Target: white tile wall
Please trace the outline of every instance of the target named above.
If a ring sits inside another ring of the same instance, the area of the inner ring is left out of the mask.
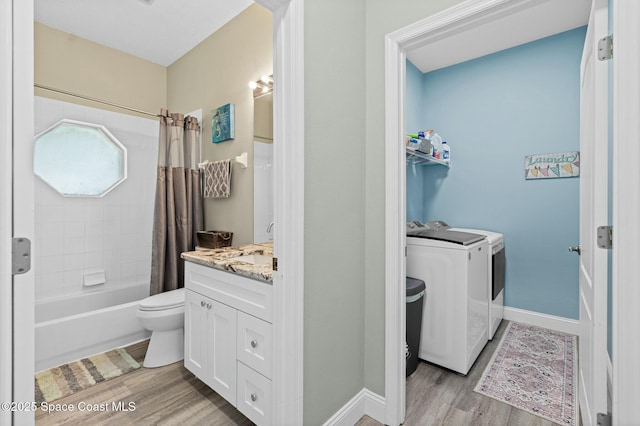
[[[103,270],[106,276],[106,283],[97,287],[101,288],[149,281],[151,258],[151,245],[158,145],[158,120],[141,118],[40,97],[35,97],[35,129],[38,134],[64,118],[104,125],[127,148],[128,162],[128,178],[102,198],[84,197],[63,197],[39,178],[35,179],[36,236],[34,244],[35,260],[36,301],[96,290],[96,287],[83,287],[83,277],[87,273]]]

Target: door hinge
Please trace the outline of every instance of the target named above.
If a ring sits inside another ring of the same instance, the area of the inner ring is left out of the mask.
[[[612,226],[599,226],[597,229],[597,244],[599,248],[608,249],[612,249]]]
[[[609,60],[613,58],[613,35],[610,35],[603,38],[598,41],[598,60],[603,61]]]
[[[31,244],[29,239],[21,237],[12,238],[12,275],[23,274],[29,271],[31,267]]]
[[[272,260],[272,270],[274,271],[278,271],[278,259],[277,257],[273,257]]]
[[[597,425],[600,426],[611,426],[612,422],[611,414],[607,413],[597,413]]]

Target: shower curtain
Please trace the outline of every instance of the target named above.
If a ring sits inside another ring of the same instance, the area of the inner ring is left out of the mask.
[[[196,118],[177,113],[170,113],[162,108],[160,122],[158,166],[153,231],[152,260],[150,294],[152,295],[184,287],[183,261],[180,257],[181,252],[193,250],[197,240],[197,231],[203,230],[203,213],[198,165],[200,161],[199,139],[200,127]]]

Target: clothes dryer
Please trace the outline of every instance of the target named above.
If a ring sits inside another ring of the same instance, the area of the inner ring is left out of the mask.
[[[506,261],[506,254],[503,234],[497,232],[482,230],[462,228],[448,228],[451,230],[474,233],[484,235],[487,237],[490,255],[488,259],[488,268],[489,320],[488,339],[492,340],[498,327],[504,316],[504,292]]]
[[[489,255],[488,242],[484,235],[446,230],[421,230],[421,236],[407,236],[407,252],[406,269],[407,275],[425,281],[427,295],[424,306],[419,355],[419,358],[466,375],[488,340],[488,260]]]

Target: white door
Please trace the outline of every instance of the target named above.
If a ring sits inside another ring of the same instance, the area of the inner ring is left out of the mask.
[[[33,262],[30,271],[12,277],[10,269],[11,248],[7,254],[6,244],[11,244],[11,237],[25,237],[33,242],[34,230],[34,175],[32,170],[33,104],[33,2],[21,0],[1,1],[0,12],[0,97],[0,124],[3,137],[0,141],[1,149],[0,202],[2,206],[0,214],[0,234],[2,238],[0,250],[0,298],[2,304],[0,324],[1,345],[0,356],[2,370],[0,384],[3,402],[25,403],[34,400],[34,281]],[[29,425],[34,423],[34,412],[24,409],[11,412],[13,424]],[[0,424],[5,424],[7,413],[1,413]],[[11,387],[11,395],[6,396],[8,380]],[[7,332],[13,341],[6,342]],[[11,294],[11,300],[4,299]],[[6,321],[11,321],[10,329]],[[11,367],[5,369],[10,361]]]
[[[608,65],[597,58],[598,40],[607,35],[608,15],[608,0],[593,0],[581,66],[580,137],[581,165],[580,178],[580,269],[579,273],[580,301],[579,374],[579,400],[583,425],[595,425],[597,413],[607,413],[607,250],[597,247],[597,226],[607,225],[607,179],[608,151],[607,147],[608,103],[607,89],[608,85]]]

